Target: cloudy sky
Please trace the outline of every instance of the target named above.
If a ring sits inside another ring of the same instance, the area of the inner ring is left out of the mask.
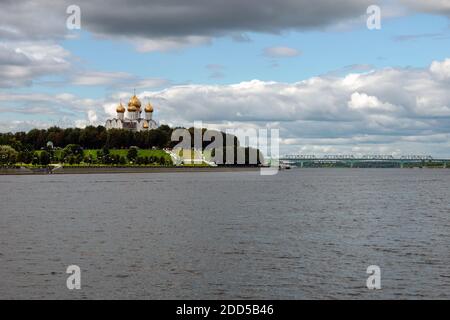
[[[119,101],[127,102],[134,89],[143,102],[150,100],[156,109],[154,116],[161,124],[190,126],[197,120],[217,129],[236,128],[279,128],[282,153],[325,154],[425,154],[450,157],[450,0],[384,0],[380,1],[352,0],[147,0],[52,1],[48,0],[2,0],[0,4],[0,132],[28,130],[34,127],[99,125],[115,115],[115,108]],[[381,30],[367,29],[367,7],[377,4],[381,9]],[[81,30],[67,29],[68,5],[77,5],[81,10]]]

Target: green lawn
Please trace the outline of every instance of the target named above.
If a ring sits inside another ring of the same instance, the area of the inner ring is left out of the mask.
[[[138,157],[159,157],[157,158],[163,157],[167,160],[171,160],[170,156],[164,151],[162,150],[154,149],[156,150],[150,149],[139,149],[138,152]],[[109,154],[122,156],[126,158],[128,151],[128,149],[111,149]],[[84,150],[90,152],[95,151],[96,153],[96,150]]]
[[[97,150],[92,149],[88,149],[83,151],[83,156],[89,156],[89,154],[92,158],[92,159],[96,160],[97,158]]]
[[[60,158],[62,153],[62,150],[60,149],[56,150],[54,150],[54,156],[58,158]],[[44,150],[35,150],[34,153],[38,155],[39,157],[43,151]]]
[[[149,149],[139,149],[138,152],[138,157],[152,157],[150,156],[161,158],[159,157],[163,157],[168,160],[170,160],[171,159],[169,155],[165,152],[163,150],[155,149],[157,150]],[[110,154],[113,155],[117,155],[122,156],[126,158],[127,157],[128,149],[110,149]],[[97,158],[97,154],[98,150],[94,149],[87,149],[83,151],[83,156],[87,156],[91,155],[92,159],[96,160]]]
[[[171,160],[171,158],[165,151],[157,149],[138,149],[138,157],[151,157],[158,158],[163,157],[167,160]],[[100,150],[94,149],[84,149],[83,152],[83,157],[91,156],[93,160],[97,160],[97,152]],[[127,157],[128,149],[110,149],[110,155],[117,155],[122,156],[126,158]],[[55,158],[61,158],[63,150],[59,149],[54,151]],[[42,150],[36,150],[35,152],[39,157],[42,152]]]
[[[162,157],[165,158],[168,163],[172,163],[172,160],[169,154],[162,150],[158,149],[138,149],[138,157],[152,157],[158,159]],[[97,160],[97,154],[100,149],[84,149],[83,152],[83,159],[90,156],[94,162]],[[117,155],[121,157],[127,158],[128,149],[110,149],[109,151],[111,155]],[[54,154],[57,159],[61,158],[63,150],[62,149],[54,150]],[[183,166],[209,166],[205,163],[199,164],[189,164],[187,163]],[[210,151],[205,153],[206,159],[211,158]],[[109,166],[102,164],[90,164],[96,166]],[[35,151],[39,156],[42,151],[40,150]],[[195,158],[193,150],[190,155]],[[79,166],[79,164],[73,164],[73,166]],[[66,163],[65,165],[70,165]]]
[[[138,149],[138,157],[153,157],[158,158],[163,157],[167,160],[171,160],[171,158],[165,151],[158,149]],[[98,149],[84,149],[83,152],[83,157],[91,156],[93,160],[97,160],[97,155]],[[122,156],[126,158],[127,157],[128,149],[110,149],[110,155],[117,155]],[[54,150],[54,154],[56,158],[60,158],[63,151],[62,149]],[[40,156],[41,150],[34,151]],[[209,151],[207,157],[207,158],[211,158],[210,157]],[[194,156],[192,152],[192,157]]]
[[[170,157],[165,151],[156,149],[157,150],[149,149],[139,149],[138,152],[138,156],[143,157],[151,157],[149,156],[158,157],[164,157],[164,158],[169,160],[171,159]]]

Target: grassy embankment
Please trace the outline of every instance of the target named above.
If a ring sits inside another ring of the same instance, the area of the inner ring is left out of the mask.
[[[139,149],[137,157],[145,157],[157,159],[163,158],[171,164],[171,157],[165,151],[157,149]],[[64,163],[63,166],[87,166],[85,165],[103,167],[107,166],[111,166],[111,164],[107,164],[95,163],[98,159],[97,160],[98,151],[101,150],[93,149],[84,149],[83,152],[83,159],[90,156],[94,163],[87,163],[82,162],[79,164],[74,164]],[[118,155],[116,156],[127,158],[128,149],[110,149],[110,155]],[[54,151],[54,158],[61,159],[63,150],[59,149]],[[30,167],[40,167],[41,165],[24,164],[20,164],[21,166]],[[156,162],[152,164],[147,164],[144,166],[162,166]],[[136,166],[136,164],[130,164],[120,164],[120,166]],[[34,152],[39,156],[42,151],[39,150]],[[51,163],[59,163],[57,160]],[[119,166],[118,164],[115,166]]]
[[[68,167],[89,166],[108,167],[112,164],[105,164],[95,163],[97,160],[98,151],[101,150],[93,149],[84,149],[83,152],[83,159],[86,157],[90,157],[94,163],[86,163],[82,162],[79,164],[74,164],[64,163],[63,165]],[[168,163],[172,162],[171,156],[163,150],[157,149],[139,149],[137,156],[142,158],[146,157],[156,159],[164,158]],[[118,155],[116,156],[127,158],[128,149],[109,149],[110,155]],[[152,164],[145,164],[140,165],[134,164],[118,164],[114,166],[162,166],[156,162]],[[59,149],[54,151],[54,156],[56,159],[60,159],[62,155],[63,150]],[[185,164],[182,166],[192,167],[203,166],[207,167],[208,166],[205,162],[200,164]],[[40,167],[40,165],[24,164],[20,164],[21,166],[28,167]],[[35,151],[39,156],[42,151]],[[58,164],[58,161],[53,162]],[[194,155],[192,152],[192,158]]]
[[[165,151],[156,149],[157,150],[151,149],[140,149],[139,148],[137,157],[151,157],[158,158],[163,157],[167,160],[168,160],[172,159],[170,157]],[[128,149],[111,149],[110,152],[111,155],[115,155],[122,156],[126,158],[127,157]],[[91,156],[93,160],[97,160],[97,153],[99,150],[92,149],[88,149],[83,151],[83,156]],[[54,152],[56,153],[57,151],[61,152],[61,150],[58,150]]]

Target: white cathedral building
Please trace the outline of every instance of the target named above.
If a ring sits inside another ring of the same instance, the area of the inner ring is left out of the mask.
[[[116,109],[117,114],[117,118],[107,120],[105,125],[106,129],[124,129],[134,131],[146,131],[158,128],[158,124],[152,119],[154,109],[150,102],[145,106],[144,110],[144,118],[141,117],[142,112],[141,107],[141,103],[137,96],[134,94],[129,101],[127,111],[125,109],[121,102]],[[127,112],[127,116],[125,118],[125,111]]]

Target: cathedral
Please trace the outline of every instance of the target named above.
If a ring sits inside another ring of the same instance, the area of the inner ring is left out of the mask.
[[[107,120],[105,125],[106,129],[124,129],[132,131],[147,131],[158,127],[157,123],[152,119],[154,109],[150,102],[145,106],[144,110],[144,118],[141,117],[142,112],[141,107],[141,103],[137,96],[134,94],[129,101],[128,104],[127,110],[124,107],[121,102],[116,108],[117,116],[116,118]],[[127,112],[127,116],[125,118],[125,110]]]

